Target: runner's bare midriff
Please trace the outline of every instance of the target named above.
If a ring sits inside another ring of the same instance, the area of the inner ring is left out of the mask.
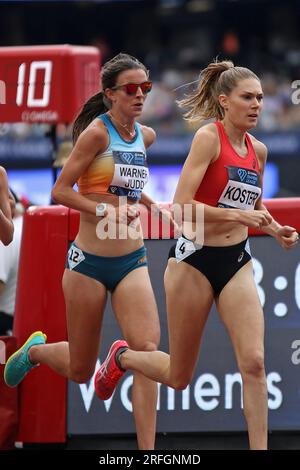
[[[204,226],[198,228],[197,233],[194,223],[192,230],[190,224],[185,222],[184,229],[184,235],[191,240],[196,241],[195,239],[196,233],[198,240],[202,244],[206,246],[229,246],[237,244],[246,239],[248,234],[248,228],[245,226],[235,222],[219,223],[205,223]]]
[[[142,230],[139,219],[135,220],[132,228],[124,225],[116,224],[115,230],[112,230],[112,237],[108,237],[105,239],[100,239],[97,235],[96,229],[99,232],[99,222],[101,225],[101,218],[88,213],[80,212],[80,222],[79,231],[75,240],[76,245],[84,251],[101,256],[121,256],[132,252],[140,248],[143,244]],[[96,194],[89,194],[84,196],[94,201],[107,203],[115,207],[118,207],[120,200],[119,196]],[[132,205],[138,205],[138,201],[131,201],[127,199],[127,204]],[[106,224],[105,230],[107,231],[108,227]]]

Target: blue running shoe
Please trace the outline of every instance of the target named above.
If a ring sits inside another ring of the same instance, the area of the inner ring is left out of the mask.
[[[4,379],[6,384],[10,387],[16,387],[23,379],[28,372],[33,368],[40,364],[34,364],[30,362],[28,354],[29,350],[32,346],[46,343],[47,337],[41,331],[37,331],[32,334],[31,335],[20,349],[10,356],[5,366],[4,373]]]

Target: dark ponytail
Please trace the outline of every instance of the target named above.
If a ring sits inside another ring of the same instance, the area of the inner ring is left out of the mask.
[[[83,106],[79,114],[76,118],[73,127],[73,132],[72,136],[73,140],[73,144],[75,144],[78,138],[81,133],[98,115],[103,113],[107,111],[108,107],[104,103],[104,94],[102,91],[92,96]]]

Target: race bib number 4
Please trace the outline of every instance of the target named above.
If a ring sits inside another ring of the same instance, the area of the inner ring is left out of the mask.
[[[186,258],[196,251],[196,249],[193,242],[183,237],[180,237],[177,242],[175,250],[175,254],[177,263],[178,263]]]

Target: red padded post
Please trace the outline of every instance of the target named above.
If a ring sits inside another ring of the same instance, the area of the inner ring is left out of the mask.
[[[14,334],[17,338],[18,348],[33,331],[41,330],[47,334],[49,344],[67,339],[66,326],[65,306],[61,284],[68,244],[68,210],[62,206],[34,207],[29,209],[24,217],[23,233],[21,249],[14,329]],[[26,377],[20,387],[20,412],[18,441],[25,442],[64,442],[66,438],[66,403],[67,381],[63,378],[45,366],[40,366]]]

